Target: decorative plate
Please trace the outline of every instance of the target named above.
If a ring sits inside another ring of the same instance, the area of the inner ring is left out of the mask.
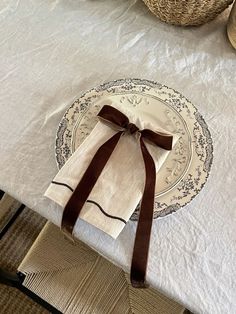
[[[96,115],[103,105],[105,100],[111,100],[124,105],[128,107],[153,124],[157,123],[165,129],[178,135],[179,139],[173,150],[169,154],[167,159],[157,175],[155,204],[154,207],[154,218],[160,217],[174,212],[188,203],[198,194],[204,185],[209,175],[213,157],[213,150],[212,139],[206,123],[196,108],[182,95],[176,91],[168,87],[158,83],[146,80],[134,79],[124,79],[106,83],[88,91],[73,103],[67,111],[61,121],[57,132],[56,143],[56,159],[58,168],[61,168],[74,151],[90,133],[96,123]],[[138,207],[130,219],[136,220],[138,217]]]

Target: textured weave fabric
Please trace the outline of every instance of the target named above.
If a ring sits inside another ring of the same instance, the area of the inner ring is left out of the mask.
[[[67,242],[65,247],[59,245],[65,241],[58,229],[53,226],[49,228],[44,227],[44,236],[51,237],[43,242],[41,235],[33,246],[26,258],[28,265],[31,261],[31,267],[26,267],[31,275],[27,274],[27,278],[31,276],[34,287],[40,285],[40,277],[46,278],[48,276],[31,273],[37,268],[41,270],[39,260],[45,267],[45,262],[40,255],[46,256],[45,249],[53,252],[56,261],[50,258],[46,263],[46,266],[50,269],[52,265],[47,265],[51,262],[54,263],[62,260],[66,260],[65,265],[60,261],[60,267],[65,269],[65,274],[67,274],[67,269],[76,264],[76,270],[83,271],[78,265],[92,264],[96,259],[97,254],[80,243],[79,250],[73,245],[69,244],[69,252],[67,246]],[[1,268],[16,272],[20,262],[24,259],[25,266],[25,255],[32,245],[45,222],[45,219],[26,207],[10,229],[1,240],[0,245],[0,264]],[[4,314],[46,314],[49,312],[18,290],[12,287],[8,287],[4,285],[0,285],[0,312]],[[156,313],[174,314],[178,314],[181,307],[163,295],[154,291],[155,301],[152,306],[156,305]],[[0,218],[0,227],[4,222],[4,218],[20,205],[20,203],[5,193],[4,196],[0,201],[0,214],[5,213]],[[136,304],[135,303],[138,296],[129,298],[130,304],[134,304],[134,308],[142,307],[141,302],[147,302],[146,291],[143,294]],[[127,300],[127,294],[123,293],[116,305],[115,304],[116,313],[121,313],[124,308],[124,304]],[[91,299],[85,299],[84,296],[89,294],[85,294],[82,296],[83,304],[88,303],[88,310],[90,310],[92,305]],[[55,284],[56,277],[52,276],[54,281],[52,284],[54,288],[53,292],[57,292],[57,289],[62,287]],[[110,268],[117,273],[117,268],[109,263],[104,264]],[[94,308],[94,314],[101,314],[101,307]],[[103,305],[110,295],[108,292],[107,297],[103,295]],[[94,297],[96,291],[89,291]],[[100,275],[95,285],[98,283],[98,280],[103,280]],[[74,278],[77,278],[77,273],[73,272]],[[59,251],[55,257],[55,249]],[[78,252],[81,258],[75,256]],[[128,295],[132,295],[132,290],[130,290]],[[47,288],[50,281],[46,281]],[[125,278],[121,275],[116,278]],[[66,275],[66,281],[70,277]],[[100,289],[99,284],[95,288]],[[50,247],[48,244],[48,240],[50,241]],[[41,248],[40,253],[37,250]],[[148,300],[152,301],[150,296]]]
[[[23,285],[50,303],[65,314],[155,314],[179,314],[183,312],[183,307],[175,302],[170,300],[159,292],[152,289],[135,289],[130,285],[128,276],[119,268],[109,262],[79,241],[77,241],[73,244],[64,237],[59,228],[49,223],[48,222],[18,268],[22,272],[26,275]]]
[[[227,31],[228,37],[233,47],[236,49],[236,3],[235,1],[231,11],[227,27]]]
[[[188,25],[200,25],[208,22],[215,18],[219,14],[224,10],[231,4],[233,0],[203,0],[199,1],[195,0],[189,0],[185,1],[179,0],[144,0],[145,3],[152,12],[162,20],[168,23],[187,26]]]
[[[13,213],[20,207],[21,203],[17,201],[13,198],[5,193],[1,199],[0,202],[0,228],[3,227],[6,222]]]
[[[46,221],[43,217],[34,212],[26,207],[17,219],[0,241],[0,268],[12,272],[17,272],[17,268],[38,235]],[[49,314],[49,312],[18,290],[17,289],[0,284],[0,314]],[[0,228],[4,225],[9,217],[20,205],[20,203],[10,196],[5,193],[3,197],[0,201]]]

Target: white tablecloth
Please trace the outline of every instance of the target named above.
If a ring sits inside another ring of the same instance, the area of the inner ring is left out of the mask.
[[[236,67],[236,55],[226,38],[226,24],[229,11],[225,12],[213,22],[199,28],[190,28],[186,29],[167,25],[159,21],[151,14],[140,0],[100,0],[96,1],[62,0],[46,0],[20,1],[0,1],[0,184],[1,188],[59,226],[63,210],[42,196],[57,171],[54,155],[55,134],[59,122],[68,106],[84,91],[103,82],[115,79],[128,77],[145,78],[163,83],[181,92],[193,102],[204,116],[209,126],[214,142],[214,161],[210,177],[204,189],[192,203],[172,215],[154,222],[147,278],[152,285],[185,305],[194,312],[218,314],[236,313],[236,222],[235,165]],[[76,226],[76,235],[104,256],[125,269],[129,269],[136,223],[130,222],[116,241],[81,221]]]

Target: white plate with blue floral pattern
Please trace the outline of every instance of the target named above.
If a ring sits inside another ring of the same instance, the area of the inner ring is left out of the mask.
[[[121,103],[141,116],[146,120],[160,125],[165,129],[180,136],[178,142],[170,153],[166,161],[160,170],[157,175],[155,204],[154,205],[154,218],[161,217],[174,212],[188,203],[198,194],[204,185],[209,175],[213,157],[213,150],[212,139],[206,123],[196,108],[182,95],[176,91],[168,87],[158,83],[146,80],[136,79],[123,79],[106,83],[90,90],[84,94],[71,105],[61,120],[57,133],[56,142],[56,159],[58,168],[62,167],[66,161],[83,141],[90,133],[96,123],[96,116],[105,100],[109,100]],[[138,207],[130,219],[136,220],[138,216]]]

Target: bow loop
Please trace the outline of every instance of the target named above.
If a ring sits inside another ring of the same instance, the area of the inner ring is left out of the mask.
[[[141,131],[141,136],[157,146],[162,148],[166,150],[172,150],[173,138],[173,136],[166,133],[164,133],[157,131],[155,132],[149,129],[144,129]]]
[[[116,127],[120,127],[121,128],[126,129],[129,124],[129,118],[117,109],[108,105],[104,105],[99,112],[97,116],[103,121],[104,121],[110,124],[114,124]]]

